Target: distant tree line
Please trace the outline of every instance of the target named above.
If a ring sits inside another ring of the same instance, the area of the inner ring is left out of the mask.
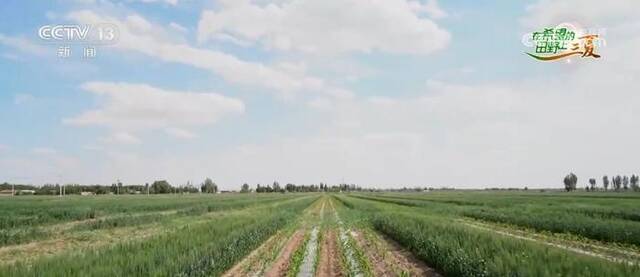
[[[317,185],[313,184],[309,185],[299,185],[288,183],[283,187],[276,181],[271,185],[262,186],[261,184],[257,184],[255,190],[256,193],[281,193],[290,192],[288,193],[297,192],[341,192],[358,191],[362,191],[362,188],[354,184],[342,184],[330,186],[322,182]],[[247,193],[252,191],[250,186],[246,183],[242,185],[240,192]]]
[[[178,186],[173,186],[165,180],[154,181],[152,184],[146,183],[143,185],[124,185],[122,182],[118,181],[110,185],[92,185],[66,184],[62,187],[58,184],[45,184],[41,186],[28,185],[24,184],[11,184],[7,182],[0,184],[0,191],[5,190],[10,190],[15,189],[16,193],[23,191],[34,191],[34,195],[59,195],[60,193],[69,194],[79,194],[83,193],[100,194],[165,194],[174,193],[178,194],[189,193],[218,193],[218,186],[208,177],[200,186],[200,188],[196,187],[189,182],[184,185]]]
[[[624,176],[618,175],[610,177],[605,174],[602,178],[602,187],[598,187],[596,178],[592,178],[588,179],[588,183],[585,187],[585,190],[594,192],[600,190],[609,191],[610,189],[617,192],[624,191],[629,191],[630,189],[636,192],[640,192],[639,176],[632,174],[630,177],[625,175]],[[564,179],[565,190],[570,191],[576,190],[577,188],[578,179],[576,175],[570,172]]]

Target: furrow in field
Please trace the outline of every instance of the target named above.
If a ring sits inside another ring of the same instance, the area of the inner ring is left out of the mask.
[[[337,242],[337,238],[334,230],[330,229],[323,234],[322,239],[320,251],[320,255],[318,265],[316,272],[316,276],[321,277],[329,277],[334,276],[339,277],[344,275],[339,259],[340,255],[339,248]]]
[[[523,232],[518,232],[514,230],[500,229],[497,227],[475,222],[461,221],[464,225],[481,230],[487,231],[510,237],[534,242],[562,249],[576,253],[604,259],[612,262],[623,263],[634,265],[638,264],[637,254],[632,252],[625,251],[617,253],[623,255],[628,255],[624,258],[604,253],[600,251],[596,251],[592,246],[578,242],[556,242],[544,240],[544,238],[535,237],[534,235],[526,234]],[[629,253],[634,255],[636,259],[628,258]],[[620,251],[612,248],[606,248],[610,251]]]
[[[441,276],[437,272],[420,261],[407,251],[402,249],[397,243],[386,239],[372,232],[356,231],[351,233],[358,246],[362,249],[372,265],[372,269],[374,276],[430,276],[437,277]]]
[[[291,260],[295,251],[297,250],[304,241],[304,230],[299,230],[294,233],[280,253],[278,257],[272,265],[270,269],[266,272],[264,276],[269,277],[274,277],[285,276],[291,264]]]
[[[254,276],[260,276],[266,269],[267,265],[277,257],[277,255],[287,241],[286,238],[290,236],[291,232],[284,230],[279,232],[270,238],[257,249],[251,252],[250,254],[224,274],[222,276],[229,277]]]
[[[324,207],[324,201],[318,201],[310,206],[296,223],[282,230],[268,240],[225,273],[223,276],[276,276],[280,274],[286,275],[289,269],[293,255],[304,242],[305,236],[305,228],[311,224],[317,222],[316,218],[322,215],[318,214]]]

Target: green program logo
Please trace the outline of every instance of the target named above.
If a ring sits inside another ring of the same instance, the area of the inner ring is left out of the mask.
[[[583,58],[599,58],[602,56],[596,52],[596,46],[602,44],[598,43],[601,39],[600,35],[575,28],[571,26],[561,26],[553,28],[545,28],[527,35],[526,45],[534,48],[534,53],[525,52],[528,56],[541,61],[552,61],[570,57],[570,56],[579,55]]]

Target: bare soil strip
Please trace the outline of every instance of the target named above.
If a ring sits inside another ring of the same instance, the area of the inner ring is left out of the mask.
[[[554,240],[543,235],[527,234],[516,230],[498,229],[499,227],[492,226],[487,224],[476,222],[460,221],[467,226],[478,229],[491,232],[510,237],[534,242],[566,250],[580,254],[586,255],[603,259],[613,262],[624,263],[631,265],[639,264],[639,260],[627,257],[631,254],[637,258],[636,253],[600,246],[594,247],[590,245],[576,241],[552,242]],[[609,252],[616,253],[625,257],[614,256],[610,254],[606,254],[595,249],[605,250]],[[568,244],[570,244],[576,245],[574,246]]]
[[[345,275],[341,266],[339,248],[337,244],[337,238],[334,230],[329,229],[323,234],[323,238],[321,244],[320,255],[318,265],[316,272],[316,276],[321,277],[334,277],[332,276],[340,277]]]
[[[410,253],[393,241],[384,238],[374,233],[368,233],[357,231],[351,233],[361,250],[362,249],[372,265],[373,275],[378,276],[442,276],[434,270],[416,258]]]
[[[274,277],[285,276],[290,265],[291,259],[294,253],[300,246],[304,240],[304,230],[297,230],[293,235],[282,250],[279,256],[268,271],[265,274],[266,277]]]

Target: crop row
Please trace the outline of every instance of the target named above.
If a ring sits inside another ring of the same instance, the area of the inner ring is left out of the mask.
[[[303,209],[317,198],[311,197],[304,197],[260,208],[235,211],[224,214],[209,222],[187,225],[173,232],[161,234],[145,240],[120,243],[111,247],[66,254],[40,259],[29,265],[18,263],[13,266],[0,268],[0,276],[160,276],[204,276],[219,275],[259,245],[278,230],[295,219]]]
[[[59,197],[17,197],[0,201],[0,208],[3,212],[0,216],[0,229],[11,228],[19,228],[33,226],[39,226],[54,223],[77,220],[92,219],[113,214],[151,212],[188,209],[198,206],[207,206],[213,203],[217,205],[245,203],[255,203],[270,199],[282,199],[291,198],[291,196],[278,195],[254,196],[250,197],[243,195],[191,195],[177,196],[155,195],[149,196],[137,195],[135,196],[110,196],[88,197],[77,196]]]
[[[481,210],[470,210],[463,213],[466,216],[478,219],[489,221],[512,224],[541,231],[547,231],[559,233],[569,233],[586,237],[592,239],[608,242],[612,242],[630,244],[640,246],[640,222],[619,220],[615,219],[603,219],[569,213],[555,212],[525,212],[513,209],[495,210]]]
[[[414,196],[391,196],[353,195],[357,198],[412,207],[420,207],[432,214],[456,214],[482,220],[511,224],[538,230],[559,233],[569,233],[600,241],[621,243],[635,245],[640,245],[640,224],[637,220],[636,210],[626,211],[612,210],[612,208],[604,208],[597,206],[591,206],[576,208],[564,205],[556,199],[552,202],[542,201],[538,203],[501,204],[502,208],[495,208],[495,199],[493,205],[480,206],[476,205],[469,206],[447,205],[440,201],[434,201],[430,199],[421,199]],[[502,200],[505,202],[513,200]]]
[[[243,208],[253,205],[263,205],[291,198],[289,197],[267,197],[255,198],[245,197],[241,198],[221,197],[200,197],[167,199],[156,196],[150,198],[160,202],[168,202],[164,205],[154,204],[144,209],[136,210],[127,206],[140,207],[135,201],[131,201],[134,197],[113,201],[120,201],[107,208],[102,207],[102,199],[93,199],[95,207],[90,207],[82,205],[77,207],[72,206],[59,208],[51,208],[48,200],[46,205],[36,202],[32,216],[27,217],[16,215],[20,213],[12,208],[7,209],[5,214],[0,216],[0,223],[4,222],[5,226],[0,228],[0,246],[13,245],[48,238],[51,234],[51,230],[41,223],[37,224],[29,222],[41,220],[45,222],[67,221],[76,220],[95,219],[76,226],[73,230],[91,230],[145,224],[171,218],[160,214],[170,208],[182,207],[175,215],[180,216],[194,216],[210,212]],[[95,217],[99,208],[99,213],[108,215],[100,217]],[[191,205],[187,207],[181,200]],[[77,199],[70,199],[71,203],[78,200]],[[147,198],[142,199],[141,195],[141,201],[145,202]],[[45,208],[49,207],[49,214]],[[116,212],[120,210],[129,212]]]
[[[395,240],[435,269],[447,276],[637,276],[640,272],[640,267],[615,263],[592,257],[579,255],[556,248],[550,247],[533,242],[507,237],[487,231],[473,229],[453,221],[450,217],[433,214],[425,215],[420,208],[391,205],[385,203],[347,197],[342,200],[350,203],[354,210],[365,211],[373,227],[378,231]]]

